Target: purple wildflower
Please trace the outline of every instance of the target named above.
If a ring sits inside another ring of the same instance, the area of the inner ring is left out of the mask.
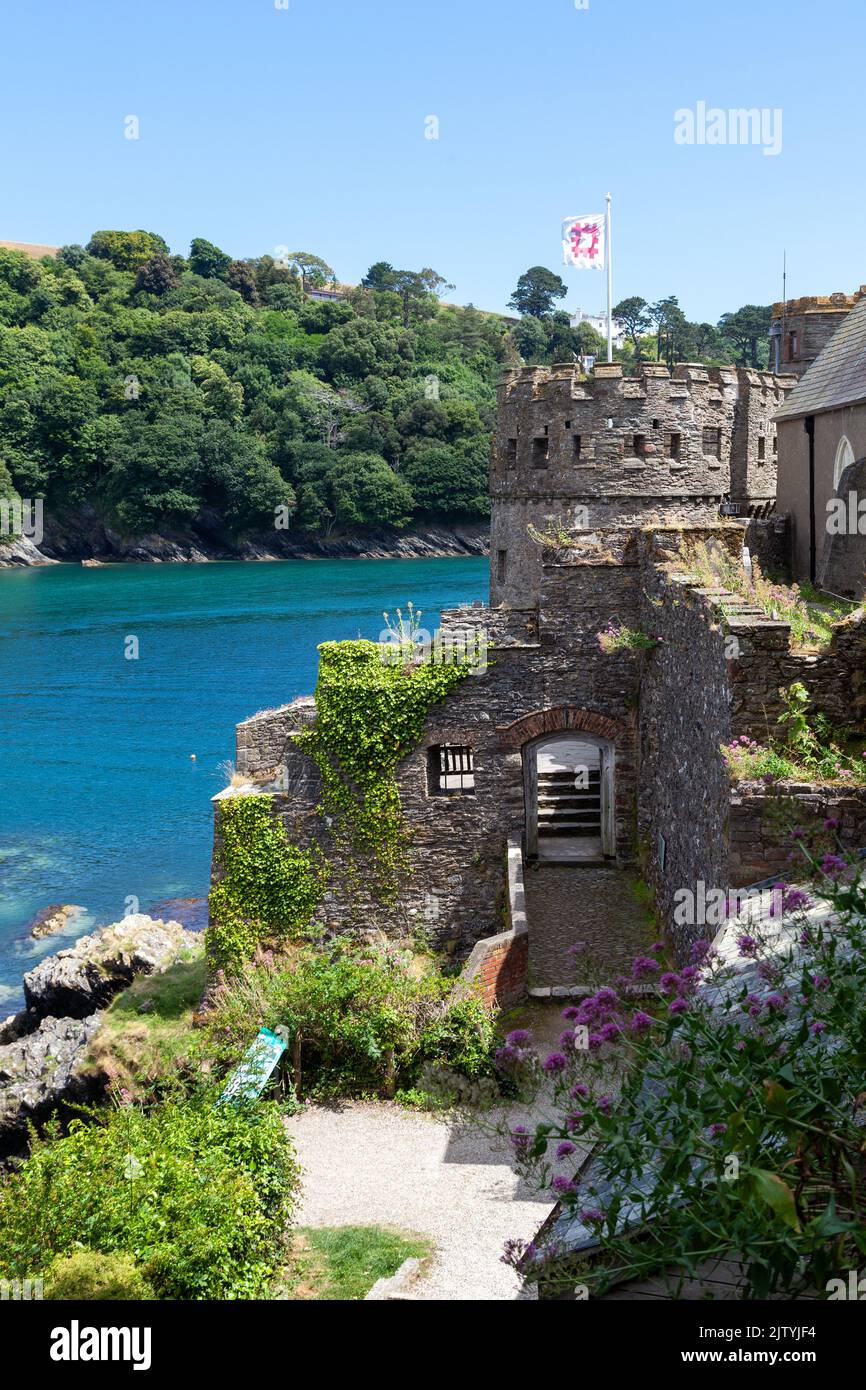
[[[543,1064],[544,1071],[550,1073],[555,1073],[564,1070],[567,1065],[567,1059],[563,1053],[559,1052],[552,1052],[545,1060]]]
[[[638,1010],[633,1015],[631,1019],[631,1031],[640,1034],[653,1026],[653,1018],[643,1011]]]

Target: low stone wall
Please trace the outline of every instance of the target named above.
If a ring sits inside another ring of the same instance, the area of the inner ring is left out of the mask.
[[[845,787],[806,783],[780,783],[771,789],[761,782],[742,782],[735,785],[731,795],[729,836],[729,874],[731,887],[744,887],[774,875],[784,880],[796,875],[795,871],[803,867],[789,832],[797,825],[809,830],[822,827],[825,820],[832,819],[840,823],[834,833],[847,850],[858,850],[866,846],[866,787]]]
[[[750,519],[745,530],[744,545],[757,560],[763,574],[780,574],[787,578],[791,571],[791,531],[789,515],[782,513],[773,513],[768,518],[754,517]]]
[[[479,987],[485,1006],[506,1009],[514,1006],[526,998],[528,987],[529,939],[524,893],[522,847],[519,836],[509,837],[507,853],[507,904],[510,929],[479,941],[473,949],[461,974],[461,984]]]
[[[316,710],[313,696],[305,696],[274,710],[261,711],[236,726],[236,764],[239,772],[252,777],[278,769],[285,765],[290,748],[290,737],[314,722]]]

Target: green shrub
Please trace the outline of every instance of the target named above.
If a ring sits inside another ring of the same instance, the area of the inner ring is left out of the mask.
[[[302,1088],[306,1094],[333,1095],[389,1094],[395,1086],[410,1087],[423,1064],[435,1061],[474,1077],[487,1067],[493,1039],[492,1020],[480,1002],[473,998],[456,999],[451,981],[429,966],[419,973],[419,959],[390,946],[373,948],[343,939],[324,948],[298,947],[291,958],[262,957],[242,978],[226,981],[215,990],[201,1043],[203,1051],[225,1070],[245,1051],[257,1027],[284,1027],[301,1041]]]
[[[82,1248],[70,1255],[57,1257],[45,1272],[44,1299],[58,1301],[148,1301],[154,1298],[153,1289],[130,1255],[118,1253],[107,1254]]]
[[[298,1184],[298,1170],[277,1106],[267,1103],[244,1109],[220,1106],[164,1103],[148,1111],[129,1106],[102,1113],[90,1123],[74,1120],[64,1138],[55,1126],[43,1140],[34,1139],[32,1155],[22,1168],[0,1182],[0,1278],[24,1278],[47,1269],[56,1257],[73,1254],[78,1246],[130,1256],[160,1298],[189,1300],[252,1298],[266,1294],[280,1258]]]
[[[445,1014],[426,1025],[420,1036],[415,1060],[454,1071],[472,1079],[492,1075],[495,1032],[493,1017],[480,1000],[474,997],[468,997],[452,1003]]]

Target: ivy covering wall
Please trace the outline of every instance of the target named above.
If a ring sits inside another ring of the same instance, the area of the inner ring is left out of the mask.
[[[409,866],[396,771],[398,763],[419,743],[429,709],[444,699],[468,673],[469,665],[426,660],[388,661],[384,647],[367,640],[323,643],[316,695],[316,725],[297,736],[297,745],[313,759],[322,777],[321,811],[350,884],[361,882],[383,902],[393,902]],[[208,932],[208,956],[212,968],[236,971],[262,947],[304,935],[322,898],[329,876],[329,863],[317,848],[302,849],[290,842],[283,826],[272,817],[270,796],[240,796],[220,803],[215,863],[221,875],[210,894],[211,926]]]

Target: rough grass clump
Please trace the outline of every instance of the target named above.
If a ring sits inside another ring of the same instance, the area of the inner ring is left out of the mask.
[[[342,938],[326,948],[298,947],[289,958],[261,957],[241,978],[225,981],[214,992],[204,1025],[202,1048],[220,1071],[235,1063],[261,1026],[287,1029],[296,1066],[296,1088],[303,1094],[321,1096],[393,1095],[396,1089],[411,1087],[422,1068],[442,1067],[472,1078],[492,1074],[493,1018],[477,997],[454,995],[453,981],[443,977],[430,962],[419,974],[417,958],[388,944],[372,948]]]
[[[837,625],[855,609],[854,604],[832,598],[807,585],[786,585],[772,581],[764,576],[756,559],[751,560],[752,574],[750,578],[741,562],[721,547],[710,547],[705,541],[688,546],[683,555],[684,562],[700,584],[708,587],[721,586],[752,605],[761,609],[767,617],[789,623],[791,628],[791,649],[797,651],[816,651],[830,644]]]
[[[163,973],[140,977],[114,999],[103,1015],[102,1024],[90,1044],[86,1064],[88,1070],[101,1076],[130,1098],[151,1096],[169,1080],[176,1080],[188,1072],[195,1014],[200,1004],[207,980],[204,941],[201,937],[182,959]]]
[[[54,1125],[41,1140],[34,1136],[31,1156],[22,1168],[0,1181],[0,1278],[32,1278],[81,1248],[129,1255],[158,1298],[181,1300],[256,1298],[266,1296],[282,1257],[300,1174],[276,1104],[261,1103],[247,1109],[213,1105],[212,1098],[202,1104],[160,1104],[149,1110],[126,1106],[95,1114],[90,1123],[75,1119],[64,1137]]]
[[[293,1239],[293,1260],[290,1283],[284,1296],[294,1300],[361,1301],[378,1280],[392,1277],[406,1260],[412,1258],[423,1260],[430,1255],[432,1247],[428,1240],[375,1226],[348,1226],[333,1228],[301,1228]]]

